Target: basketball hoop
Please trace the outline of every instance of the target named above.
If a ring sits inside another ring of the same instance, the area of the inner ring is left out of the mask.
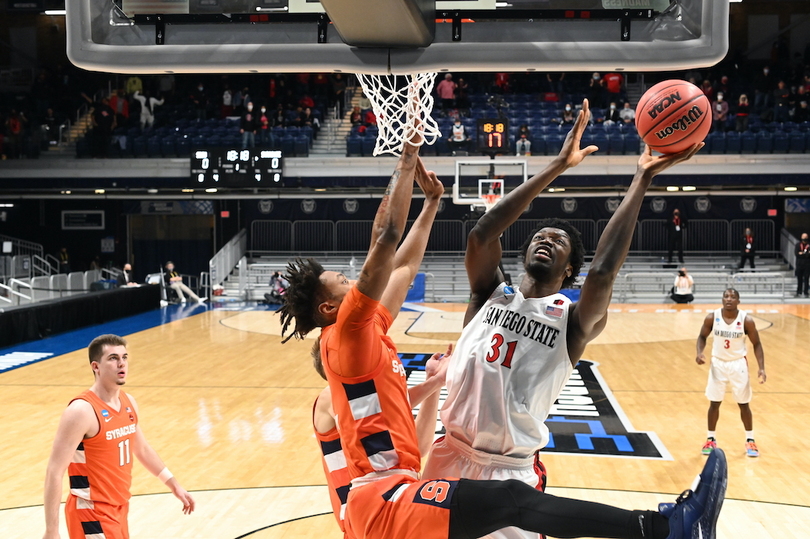
[[[433,144],[441,134],[436,122],[431,115],[434,99],[432,94],[436,73],[418,73],[403,76],[356,74],[366,95],[371,102],[379,130],[373,155],[387,154],[400,155],[405,142],[409,143],[416,130],[414,119],[419,118],[421,135],[416,145]]]
[[[487,194],[482,194],[481,196],[484,202],[485,212],[490,211],[501,199],[503,195],[492,193]]]

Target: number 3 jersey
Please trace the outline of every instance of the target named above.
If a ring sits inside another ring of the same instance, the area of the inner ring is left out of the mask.
[[[448,397],[441,411],[441,419],[450,435],[479,451],[526,459],[549,442],[549,432],[544,421],[573,370],[567,348],[567,326],[571,301],[560,293],[541,298],[525,298],[520,291],[502,283],[464,329],[457,344],[448,369],[446,382]]]
[[[740,359],[746,356],[747,352],[745,340],[746,337],[745,332],[744,325],[747,312],[739,309],[736,318],[729,324],[725,322],[722,312],[722,308],[717,308],[714,313],[712,356],[724,361],[732,361]]]
[[[84,439],[78,446],[68,467],[68,472],[70,483],[70,494],[79,498],[77,509],[92,508],[93,501],[114,505],[125,505],[129,500],[132,475],[132,463],[135,438],[137,427],[137,415],[127,394],[119,391],[120,405],[118,412],[88,389],[74,399],[84,400],[92,405],[100,427],[97,435]]]

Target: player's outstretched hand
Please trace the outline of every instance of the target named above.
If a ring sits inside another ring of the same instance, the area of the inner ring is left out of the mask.
[[[415,178],[416,182],[425,195],[428,200],[438,200],[444,193],[444,186],[438,178],[434,171],[427,171],[420,156],[417,161]]]
[[[759,382],[760,384],[764,384],[767,380],[767,376],[764,369],[759,369],[758,374]]]
[[[587,156],[597,151],[598,147],[594,145],[590,145],[583,149],[580,148],[582,135],[590,120],[589,101],[585,99],[573,127],[567,136],[560,152],[559,157],[564,161],[566,168],[571,168],[577,166]]]
[[[701,141],[678,153],[658,156],[653,156],[650,147],[645,145],[645,150],[641,155],[638,162],[638,170],[643,172],[650,177],[652,177],[677,164],[690,159],[702,148],[706,145]]]
[[[195,507],[195,502],[193,498],[190,493],[185,490],[185,489],[178,485],[176,488],[172,489],[173,494],[183,503],[183,513],[188,515],[194,511]]]
[[[451,343],[444,354],[438,352],[433,354],[428,360],[426,364],[426,379],[432,379],[439,376],[443,383],[446,376],[446,373],[453,350],[453,344]]]
[[[703,353],[696,355],[696,362],[698,365],[702,365],[705,364],[705,357]]]

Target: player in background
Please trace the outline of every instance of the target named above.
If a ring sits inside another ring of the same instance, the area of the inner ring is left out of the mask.
[[[134,398],[121,390],[127,379],[129,359],[126,340],[116,335],[101,335],[93,340],[88,347],[90,364],[95,380],[92,386],[72,400],[63,414],[58,427],[47,469],[44,492],[44,503],[46,526],[45,539],[59,539],[59,508],[62,492],[62,481],[67,469],[70,481],[70,491],[65,508],[68,533],[71,539],[101,538],[112,539],[125,539],[129,537],[127,517],[129,504],[133,456],[137,458],[148,470],[166,484],[183,505],[183,512],[189,514],[195,509],[195,502],[191,495],[183,489],[148,442],[138,424],[138,407]]]
[[[286,278],[290,284],[281,313],[283,335],[294,321],[292,335],[301,338],[320,326],[320,355],[328,381],[351,485],[345,511],[346,534],[359,538],[438,539],[479,537],[510,525],[556,537],[604,537],[638,539],[712,538],[727,484],[727,464],[720,448],[708,459],[693,489],[685,491],[674,504],[661,504],[658,511],[629,511],[601,504],[546,495],[519,481],[481,481],[447,478],[419,481],[420,455],[403,366],[387,332],[404,299],[412,276],[407,263],[419,264],[428,238],[414,240],[419,218],[401,247],[397,248],[404,231],[415,178],[426,195],[425,205],[437,205],[443,189],[435,174],[424,171],[415,149],[407,143],[375,218],[370,249],[357,282],[352,283],[341,274],[327,271],[314,260],[296,260],[289,265]]]
[[[465,264],[472,293],[464,319],[464,328],[447,371],[448,396],[440,415],[448,434],[433,445],[423,474],[426,479],[450,476],[477,479],[516,479],[541,490],[546,476],[536,452],[548,443],[550,433],[544,422],[587,345],[604,330],[615,279],[627,255],[644,196],[655,175],[691,157],[703,146],[699,143],[678,154],[653,157],[648,147],[639,159],[637,169],[625,197],[602,233],[578,302],[573,303],[559,291],[573,284],[584,261],[584,248],[578,231],[566,221],[555,219],[543,220],[522,246],[525,277],[517,290],[506,284],[499,266],[502,257],[501,234],[523,215],[525,208],[558,176],[598,149],[594,146],[580,148],[581,137],[590,119],[589,105],[586,99],[573,127],[557,158],[539,173],[513,190],[479,219],[468,236]],[[513,528],[499,532],[493,537],[528,537],[532,535]]]
[[[346,504],[350,487],[350,479],[333,409],[330,387],[325,387],[316,399],[313,410],[313,425],[315,436],[322,454],[322,460],[334,516],[341,530],[345,532],[344,524]],[[411,401],[413,406],[420,405],[415,422],[420,455],[426,454],[434,440],[440,390],[443,386],[448,357],[452,354],[452,343],[444,354],[436,353],[428,360],[425,367],[426,381],[408,391],[415,394]],[[316,346],[312,350],[314,368],[325,381],[326,377],[320,357],[320,349]],[[423,396],[421,404],[414,400]],[[432,392],[424,397],[425,390]]]
[[[758,366],[758,383],[763,384],[767,379],[764,362],[764,352],[754,320],[746,311],[737,309],[740,302],[739,292],[732,287],[724,291],[722,299],[723,306],[708,314],[705,318],[696,342],[696,361],[699,366],[706,363],[704,352],[708,336],[713,334],[712,354],[708,381],[705,394],[709,400],[707,440],[702,449],[703,455],[708,455],[717,448],[716,427],[727,384],[731,385],[733,397],[738,404],[745,431],[745,450],[748,457],[759,457],[759,451],[754,438],[752,413],[749,404],[753,395],[749,375],[746,344],[745,340],[746,334],[751,341]]]

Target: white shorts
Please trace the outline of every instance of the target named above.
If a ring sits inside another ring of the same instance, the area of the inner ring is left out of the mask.
[[[546,481],[545,470],[536,455],[525,459],[494,455],[475,450],[448,434],[436,440],[431,447],[426,464],[422,473],[422,479],[436,479],[444,477],[454,477],[481,480],[503,480],[514,479],[519,480],[538,490],[544,491]],[[538,539],[539,534],[525,531],[515,527],[507,527],[482,537],[493,539]]]
[[[725,361],[712,357],[709,372],[709,376],[705,394],[710,401],[717,402],[722,402],[726,389],[726,385],[730,383],[735,401],[740,404],[746,404],[750,402],[753,394],[750,382],[747,360],[745,357],[730,361]]]

